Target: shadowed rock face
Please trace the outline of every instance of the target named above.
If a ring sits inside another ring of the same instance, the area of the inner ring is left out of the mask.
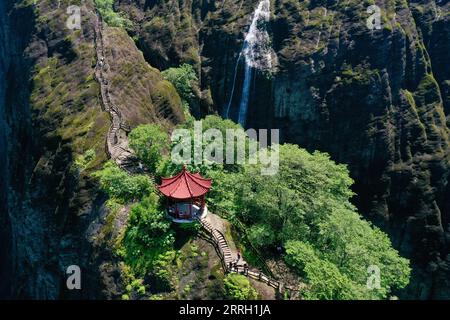
[[[30,130],[21,124],[29,124],[30,118],[28,102],[28,93],[26,82],[29,72],[30,65],[21,55],[31,34],[32,24],[18,23],[17,19],[20,14],[25,18],[31,18],[30,12],[26,10],[10,14],[14,2],[9,0],[0,2],[0,126],[0,244],[0,280],[0,296],[9,298],[13,295],[11,288],[14,284],[14,279],[11,275],[16,266],[17,261],[14,257],[16,252],[15,245],[13,220],[10,203],[16,201],[25,187],[25,173],[21,168],[21,164],[29,162],[30,157]]]
[[[366,26],[368,4],[357,1],[300,1],[278,0],[271,2],[273,15],[269,26],[273,48],[278,58],[277,71],[270,76],[255,71],[250,92],[247,127],[260,128],[280,128],[283,141],[296,143],[310,150],[328,151],[337,162],[347,163],[355,182],[355,203],[364,215],[390,234],[392,241],[402,254],[413,260],[414,274],[410,286],[399,294],[404,298],[450,298],[449,197],[449,60],[449,2],[445,1],[375,2],[381,7],[382,29],[369,30]],[[213,109],[222,115],[228,104],[234,81],[236,62],[258,1],[199,1],[152,2],[134,1],[118,1],[120,8],[128,12],[140,27],[136,32],[146,59],[164,69],[185,62],[195,64],[201,71],[201,92],[210,94],[213,103],[199,111],[204,114]],[[244,81],[244,66],[238,65],[235,92],[241,92]]]
[[[3,31],[0,36],[0,52],[2,64],[0,66],[0,162],[5,165],[0,166],[0,176],[5,177],[7,173],[7,129],[5,104],[6,92],[6,77],[8,61],[7,56],[9,57],[10,53],[6,49],[6,44],[7,42],[6,35]],[[0,260],[5,261],[8,256],[8,252],[10,245],[10,241],[9,220],[4,212],[6,212],[7,204],[7,194],[6,192],[8,184],[6,179],[0,179],[0,213],[1,211],[0,221],[2,226],[0,236],[1,247],[0,248]],[[6,9],[7,2],[2,2],[0,5],[0,24],[2,31],[7,24]],[[5,279],[7,274],[11,272],[9,268],[10,264],[2,263],[0,266],[0,278]],[[10,284],[2,282],[0,286],[0,295],[5,296]]]
[[[52,33],[50,29],[44,30],[36,22],[36,14],[33,6],[18,6],[14,0],[1,3],[0,14],[0,21],[3,38],[0,45],[2,56],[0,79],[2,132],[0,141],[2,161],[1,209],[0,213],[1,229],[1,272],[0,297],[16,298],[53,299],[61,297],[99,297],[98,284],[92,282],[86,283],[86,291],[73,294],[63,292],[65,271],[68,266],[74,263],[88,271],[90,250],[83,232],[87,219],[82,218],[83,213],[90,212],[95,216],[98,211],[93,204],[97,197],[90,182],[72,173],[70,167],[73,154],[68,141],[64,141],[57,131],[63,117],[52,116],[42,117],[35,103],[45,101],[56,103],[57,96],[49,97],[50,92],[39,97],[44,85],[31,81],[40,67],[45,64],[48,58],[57,56],[66,65],[77,60],[63,35]],[[52,8],[42,4],[43,12],[50,13]],[[95,271],[91,273],[87,271],[83,277],[88,280]],[[73,87],[77,88],[77,83],[72,83]]]
[[[65,7],[49,0],[30,4],[17,5],[20,1],[2,1],[0,5],[0,164],[0,297],[44,299],[71,298],[120,298],[122,288],[117,265],[105,244],[95,240],[102,233],[106,211],[104,206],[105,196],[100,192],[90,173],[103,165],[107,159],[105,148],[106,135],[111,123],[107,112],[101,109],[99,86],[94,75],[96,60],[94,24],[96,20],[92,1],[85,1],[81,8],[82,16],[82,29],[73,31],[66,28],[67,13]],[[151,68],[125,32],[117,30],[116,43],[112,48],[112,54],[128,55],[139,74],[130,85],[127,73],[133,70],[122,64],[123,70],[112,65],[115,102],[122,111],[124,121],[132,127],[144,122],[160,122],[168,129],[183,119],[180,99],[172,85],[163,80],[158,70]],[[82,271],[82,290],[69,291],[66,287],[66,270],[69,265],[79,265]],[[88,166],[80,167],[75,160],[90,150],[96,154]],[[130,102],[124,105],[120,99]]]

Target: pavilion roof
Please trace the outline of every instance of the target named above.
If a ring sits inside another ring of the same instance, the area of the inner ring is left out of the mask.
[[[159,191],[169,198],[180,200],[184,200],[188,199],[195,198],[205,195],[211,188],[212,180],[203,178],[199,173],[192,173],[187,170],[186,167],[183,167],[182,171],[174,177],[166,178],[162,178],[162,183],[158,187]]]

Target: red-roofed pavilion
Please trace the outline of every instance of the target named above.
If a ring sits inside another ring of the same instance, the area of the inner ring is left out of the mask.
[[[168,199],[168,213],[175,221],[182,222],[190,221],[205,215],[207,211],[205,203],[205,194],[211,189],[212,180],[203,178],[199,173],[191,173],[184,166],[181,172],[174,177],[166,178],[162,178],[162,183],[158,187],[159,191]]]

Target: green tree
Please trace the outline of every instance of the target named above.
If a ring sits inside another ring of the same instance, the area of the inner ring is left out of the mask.
[[[160,126],[153,124],[144,124],[146,125],[141,125],[131,131],[129,135],[130,147],[134,150],[136,154],[151,171],[154,172],[163,158],[163,155],[168,153],[169,139],[168,135]]]
[[[114,198],[123,203],[139,199],[148,194],[154,190],[154,185],[148,176],[142,175],[130,175],[123,171],[114,163],[110,161],[105,164],[102,170],[96,172],[92,175],[99,179],[100,187],[112,198]]]
[[[378,228],[373,226],[368,222],[361,219],[359,215],[355,212],[344,208],[337,208],[319,225],[320,235],[317,239],[315,246],[322,255],[322,257],[336,264],[343,273],[350,275],[353,280],[359,283],[366,283],[368,275],[367,268],[370,266],[378,266],[381,270],[381,288],[373,291],[379,298],[384,298],[389,292],[391,288],[404,288],[408,283],[409,279],[410,269],[408,260],[400,257],[397,251],[393,249],[390,241],[387,235]]]
[[[189,103],[189,101],[195,97],[194,91],[194,87],[198,86],[198,78],[194,69],[192,65],[187,64],[183,64],[177,68],[170,68],[162,72],[163,77],[174,85],[178,93],[184,102],[185,103]]]
[[[152,268],[161,255],[173,248],[174,240],[174,235],[170,228],[170,222],[166,219],[164,211],[159,207],[159,199],[157,195],[153,193],[146,197],[139,203],[133,206],[131,210],[127,228],[124,239],[124,248],[126,261],[138,274],[143,275],[147,274]]]
[[[110,26],[117,27],[123,27],[129,29],[132,27],[132,22],[122,14],[118,13],[114,11],[114,0],[94,0],[96,8],[99,12],[102,17]]]
[[[313,247],[305,243],[298,241],[288,241],[286,244],[286,261],[303,276],[307,283],[307,288],[301,293],[305,299],[316,300],[346,300],[365,299],[369,297],[369,292],[364,290],[363,285],[358,285],[351,280],[345,275],[340,272],[336,265],[326,260],[320,259],[317,255]]]
[[[236,217],[245,224],[245,231],[249,240],[263,252],[271,252],[273,248],[291,243],[308,243],[312,250],[306,250],[304,246],[299,249],[299,258],[295,261],[292,247],[287,259],[296,270],[307,270],[307,279],[314,290],[314,297],[330,299],[351,298],[386,298],[392,289],[403,288],[409,281],[410,270],[408,260],[400,257],[385,234],[360,217],[349,200],[353,194],[350,189],[352,181],[345,166],[333,163],[327,154],[316,152],[311,154],[295,145],[281,145],[280,150],[280,165],[278,174],[271,176],[261,176],[258,166],[245,165],[239,184],[235,186],[234,210]],[[377,265],[381,270],[381,288],[368,292],[365,288],[368,277],[367,268],[372,265]],[[337,282],[328,281],[319,274],[313,273],[326,265],[329,272],[336,275],[327,275],[326,278],[335,277]],[[298,267],[299,261],[308,261],[312,257],[318,258],[314,260],[315,267]],[[341,292],[334,290],[341,285],[345,285],[349,289]]]
[[[231,273],[224,279],[224,285],[227,298],[233,300],[256,300],[258,297],[256,290],[252,286],[249,280],[244,276],[239,274]]]
[[[202,133],[204,133],[210,129],[214,129],[221,133],[223,143],[222,147],[223,155],[223,162],[219,163],[216,163],[212,161],[205,161],[203,153],[199,155],[203,161],[201,164],[194,164],[193,158],[195,154],[195,138],[194,122],[190,122],[179,125],[176,129],[184,129],[188,130],[191,138],[190,142],[191,152],[191,162],[188,166],[190,170],[200,172],[205,175],[209,172],[234,171],[236,172],[242,169],[242,165],[234,164],[226,164],[227,160],[227,141],[226,136],[227,130],[232,130],[236,132],[237,140],[244,141],[245,145],[244,153],[248,155],[248,138],[242,127],[229,120],[225,120],[218,116],[214,115],[209,115],[202,119],[201,118]],[[168,158],[165,163],[161,167],[161,173],[165,175],[170,175],[170,173],[178,172],[182,166],[171,163]],[[208,141],[201,136],[199,139],[202,139],[201,143],[202,147],[201,151],[205,150],[207,145],[208,145],[213,141]],[[233,144],[234,155],[237,155],[238,144],[235,140]],[[172,148],[177,144],[178,144],[182,141],[172,141]]]

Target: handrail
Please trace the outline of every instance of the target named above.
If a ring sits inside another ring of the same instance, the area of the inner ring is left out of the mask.
[[[243,230],[245,230],[245,226],[242,222],[237,219],[233,219],[233,223],[231,224],[235,224],[241,229],[243,236],[247,243],[251,248],[253,252],[258,260],[262,265],[264,270],[265,271],[270,275],[275,278],[275,276],[262,257],[260,256],[259,251],[251,242],[248,238],[247,233]],[[228,215],[230,214],[226,213],[224,213]]]
[[[216,232],[226,241],[225,237],[221,231],[213,228],[206,222],[201,219],[198,219],[202,227],[210,234],[209,238],[213,244],[220,259],[225,272],[228,273],[233,273],[233,272],[244,275],[255,280],[265,283],[281,292],[284,290],[287,290],[295,292],[299,292],[301,290],[286,286],[285,287],[281,281],[272,278],[264,274],[262,271],[256,272],[249,269],[248,266],[244,266],[235,264],[231,265],[231,267],[226,264],[224,252],[219,244],[219,240],[215,233]]]
[[[216,252],[219,257],[220,262],[221,260],[222,267],[225,271],[226,270],[226,266],[224,256],[220,248],[214,239],[212,239],[212,236],[209,236],[205,234],[206,235],[200,235],[201,238],[213,245],[214,248]]]

